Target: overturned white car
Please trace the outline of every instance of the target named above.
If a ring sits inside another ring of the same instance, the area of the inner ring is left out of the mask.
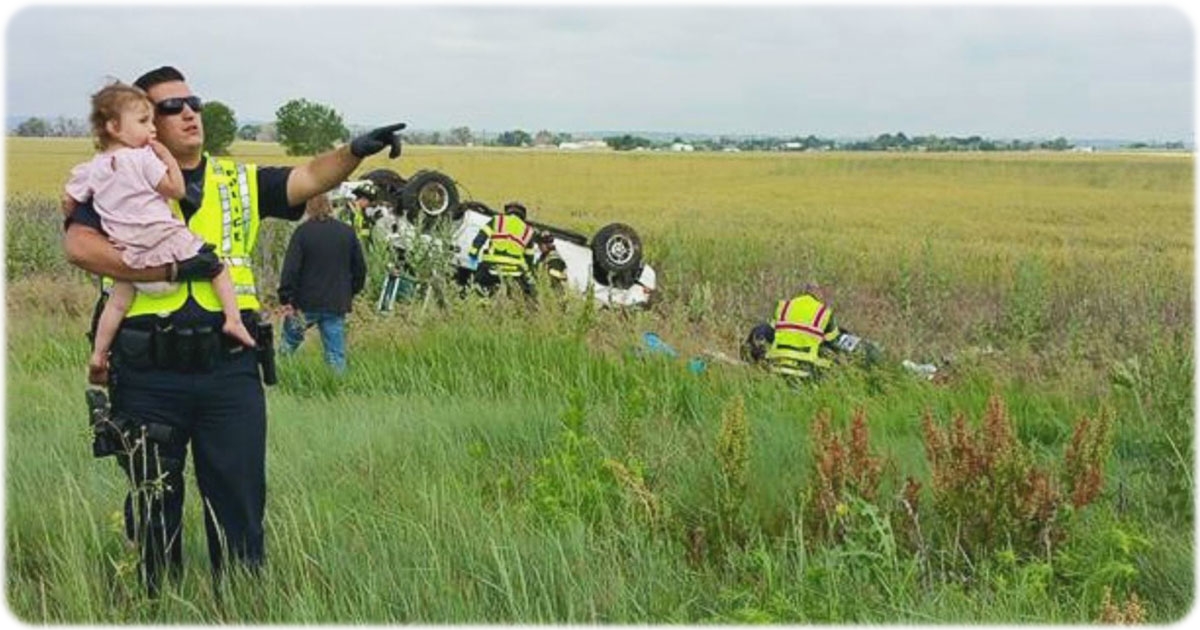
[[[384,242],[404,259],[415,251],[443,251],[449,264],[455,267],[454,279],[463,286],[469,283],[472,275],[467,253],[474,237],[498,212],[478,201],[460,201],[457,187],[453,179],[438,171],[422,170],[406,180],[393,171],[381,169],[368,172],[359,179],[345,182],[331,194],[335,205],[346,207],[367,189],[372,200],[365,213],[374,242]],[[582,296],[591,291],[598,303],[613,306],[647,306],[657,290],[656,272],[643,259],[643,250],[639,237],[631,227],[618,223],[608,224],[597,231],[591,238],[573,231],[529,220],[528,224],[539,233],[552,235],[554,248],[565,263],[567,289]]]

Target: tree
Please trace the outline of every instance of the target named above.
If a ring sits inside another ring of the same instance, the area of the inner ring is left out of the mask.
[[[456,127],[450,130],[450,139],[453,144],[464,146],[473,143],[473,137],[469,127],[463,126],[461,127]]]
[[[557,144],[555,141],[555,134],[547,130],[541,130],[536,133],[533,139],[533,144],[536,146],[545,146]]]
[[[332,148],[335,142],[348,140],[349,133],[340,115],[330,107],[303,99],[292,99],[276,111],[276,129],[278,140],[284,147],[288,155],[312,155]]]
[[[532,137],[526,132],[520,129],[511,131],[505,131],[498,136],[496,143],[501,146],[513,147],[528,146],[532,141]]]
[[[45,137],[49,131],[48,123],[40,118],[34,117],[24,120],[15,130],[16,135],[22,137]]]
[[[606,137],[602,140],[615,150],[622,151],[632,150],[639,147],[648,147],[652,145],[651,140],[641,137],[636,137],[629,134],[625,134],[621,136]]]
[[[49,136],[58,137],[80,137],[90,135],[90,129],[89,125],[79,120],[66,118],[60,115],[50,124],[47,131]]]
[[[226,155],[237,133],[237,125],[234,113],[229,107],[218,101],[207,101],[202,111],[201,115],[205,138],[204,149],[215,155]]]
[[[251,141],[256,140],[259,133],[259,126],[247,124],[242,126],[238,129],[237,136],[238,139]]]

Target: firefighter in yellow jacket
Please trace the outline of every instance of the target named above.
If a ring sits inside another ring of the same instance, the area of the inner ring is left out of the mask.
[[[770,345],[765,348],[765,358],[768,368],[773,372],[793,377],[805,379],[819,376],[822,370],[833,364],[829,357],[834,348],[832,344],[836,341],[841,333],[831,308],[824,302],[823,293],[817,285],[809,283],[801,294],[791,299],[781,301],[777,304],[771,326]]]
[[[499,287],[505,284],[516,283],[529,298],[535,294],[532,272],[538,251],[534,236],[534,230],[525,220],[527,213],[526,208],[518,202],[508,202],[501,213],[495,216],[481,229],[473,240],[468,252],[469,265],[473,267],[475,284],[487,295],[493,295]]]

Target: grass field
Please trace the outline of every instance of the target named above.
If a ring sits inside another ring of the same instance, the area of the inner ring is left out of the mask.
[[[536,219],[588,233],[613,220],[636,226],[659,276],[663,299],[647,312],[598,311],[581,300],[547,301],[533,314],[510,302],[407,305],[394,315],[375,315],[365,295],[351,317],[351,373],[340,382],[326,374],[315,346],[281,365],[281,384],[269,390],[268,567],[258,584],[233,576],[218,600],[208,574],[196,487],[189,487],[184,580],[156,602],[143,598],[113,517],[125,489],[115,464],[90,459],[83,415],[84,331],[95,290],[62,260],[54,199],[69,167],[91,153],[84,141],[7,139],[7,314],[6,593],[11,612],[32,623],[206,622],[647,623],[1088,623],[1103,619],[1165,623],[1186,616],[1193,603],[1193,163],[1190,156],[1115,154],[629,154],[409,147],[394,167],[405,175],[427,167],[450,173],[470,196],[493,205],[520,198]],[[888,361],[870,372],[849,366],[815,387],[798,390],[754,370],[716,364],[697,376],[677,362],[635,353],[641,331],[654,330],[688,356],[712,349],[734,354],[745,331],[809,278],[827,286],[842,325],[884,345]],[[235,157],[266,164],[293,163],[275,145],[235,144]],[[944,377],[930,384],[896,366],[904,358],[941,364]],[[938,452],[937,436],[943,429],[955,448]],[[277,224],[271,243],[283,242],[288,226]],[[503,370],[480,356],[506,356]],[[265,270],[261,290],[275,292]]]

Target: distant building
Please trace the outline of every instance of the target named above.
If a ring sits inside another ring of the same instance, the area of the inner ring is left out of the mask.
[[[671,150],[678,152],[689,152],[694,151],[694,146],[688,143],[676,142],[671,145]]]
[[[582,140],[580,141],[563,142],[558,145],[559,150],[583,150],[608,149],[607,143],[602,140]]]

